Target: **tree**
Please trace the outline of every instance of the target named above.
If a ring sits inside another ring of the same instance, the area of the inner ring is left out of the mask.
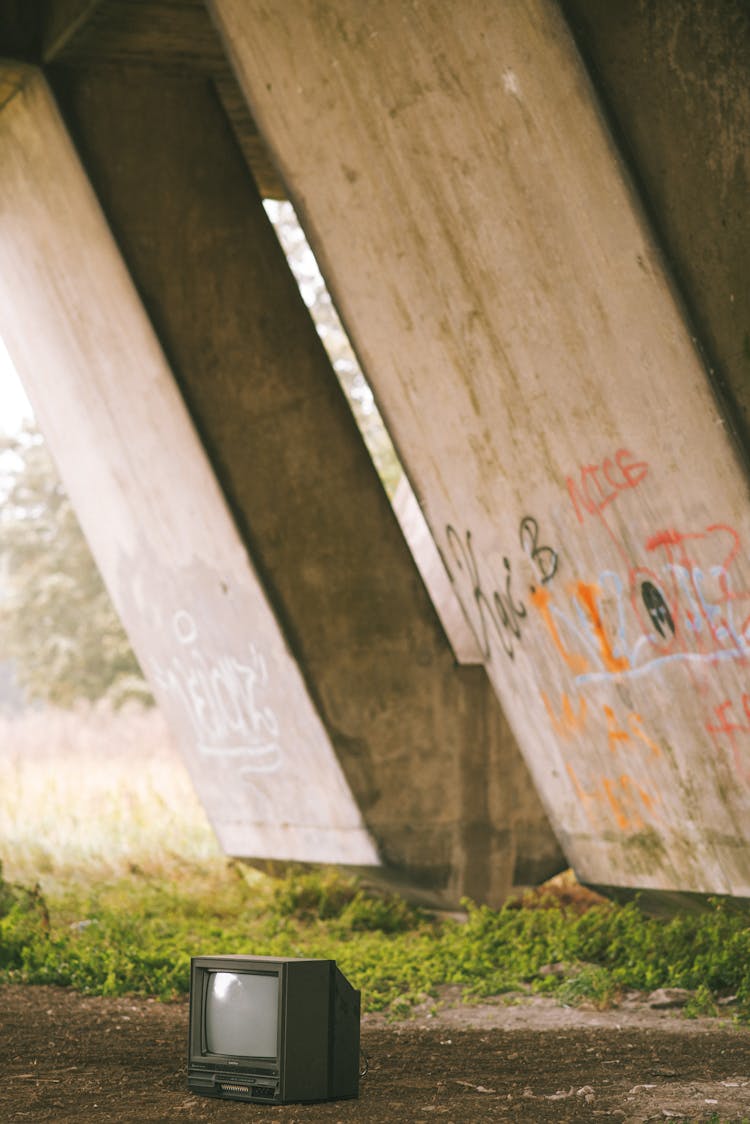
[[[28,425],[16,434],[0,438],[0,660],[12,660],[17,680],[29,697],[68,707],[78,698],[93,700],[108,697],[116,706],[132,697],[151,702],[149,691],[95,564],[42,437],[33,426]]]

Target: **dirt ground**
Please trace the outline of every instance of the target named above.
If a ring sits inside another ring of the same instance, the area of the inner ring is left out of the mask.
[[[187,1093],[185,1065],[187,1002],[164,1004],[151,1000],[86,997],[63,988],[0,986],[0,1121],[178,1121],[337,1122],[477,1124],[485,1120],[564,1121],[750,1120],[750,1029],[735,1027],[729,1018],[688,1020],[675,1010],[652,1010],[646,997],[633,997],[611,1012],[562,1008],[551,999],[529,999],[512,1006],[500,1001],[477,1006],[447,1006],[431,1018],[426,1012],[407,1022],[389,1023],[377,1015],[363,1018],[362,1043],[370,1064],[357,1100],[306,1106],[264,1107],[217,1101]]]

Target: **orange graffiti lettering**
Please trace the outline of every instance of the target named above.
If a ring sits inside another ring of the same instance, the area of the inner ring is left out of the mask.
[[[614,818],[617,827],[624,832],[640,831],[645,826],[643,816],[637,800],[652,817],[656,814],[655,807],[659,802],[658,798],[651,795],[628,775],[624,773],[615,779],[605,776],[599,777],[591,791],[585,788],[572,765],[566,762],[566,769],[573,785],[574,790],[592,827],[598,830],[602,828],[602,818],[605,814]]]
[[[601,591],[600,587],[594,583],[577,582],[575,586],[575,591],[589,618],[600,649],[601,654],[606,670],[612,672],[617,672],[627,669],[629,665],[627,659],[615,656],[603,626],[597,598]]]
[[[626,790],[633,787],[637,792],[639,797],[647,809],[653,813],[655,800],[639,785],[626,775],[620,776],[620,783],[623,789]]]
[[[541,697],[555,731],[563,738],[567,740],[586,724],[587,705],[585,697],[578,697],[578,711],[576,715],[568,695],[563,693],[561,700],[562,710],[561,715],[556,714],[546,694],[542,692]]]
[[[591,713],[585,696],[577,696],[577,710],[566,693],[562,693],[559,713],[544,692],[540,692],[540,696],[554,730],[563,740],[569,740],[585,727]],[[628,712],[625,718],[627,729],[620,722],[611,706],[603,704],[602,710],[606,720],[610,748],[614,753],[621,742],[631,742],[635,737],[648,748],[654,756],[661,756],[661,748],[646,732],[641,715],[633,711]],[[729,725],[725,720],[721,727],[707,726],[711,732],[729,733],[739,730],[750,733],[750,726]],[[743,700],[746,716],[750,723],[750,695],[744,695]],[[724,710],[732,704],[726,702],[723,707],[717,708],[717,713],[722,719]]]
[[[573,673],[577,675],[586,673],[589,669],[589,664],[585,657],[577,653],[570,653],[563,644],[549,606],[550,594],[548,590],[543,588],[537,588],[531,595],[531,602],[540,613],[545,624],[550,634],[555,647]]]
[[[641,740],[653,753],[656,756],[661,756],[661,750],[658,744],[653,741],[646,733],[642,724],[643,720],[639,714],[635,712],[631,712],[628,717],[628,723],[635,736]]]
[[[631,829],[635,826],[636,829],[644,826],[639,817],[634,825],[625,812],[620,802],[614,792],[614,786],[612,781],[607,778],[602,778],[602,783],[609,803],[615,818],[616,823],[621,830],[626,831]]]
[[[630,741],[630,735],[624,730],[618,726],[613,709],[609,705],[604,705],[603,708],[607,721],[608,729],[608,736],[610,743],[610,748],[614,751],[617,747],[616,743],[619,741]]]
[[[595,792],[589,793],[583,788],[573,767],[570,763],[566,763],[566,769],[573,785],[577,796],[590,823],[595,830],[599,827],[598,818],[593,812],[592,807],[601,797]]]

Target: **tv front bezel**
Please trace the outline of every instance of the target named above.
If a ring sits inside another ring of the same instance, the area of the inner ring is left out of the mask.
[[[255,1093],[249,1092],[247,1099],[256,1102],[277,1102],[280,1095],[281,1067],[283,1044],[283,1018],[286,986],[285,959],[281,958],[229,954],[192,957],[191,962],[188,1077],[213,1076],[220,1085],[224,1076],[229,1083],[234,1076],[239,1085],[247,1084],[250,1090],[256,1089]],[[276,1054],[272,1057],[261,1055],[225,1054],[208,1050],[206,1022],[208,993],[211,977],[220,972],[255,975],[276,976],[278,980],[276,1040]],[[270,1085],[268,1098],[263,1098],[258,1090],[264,1085],[252,1082],[255,1076],[264,1081],[273,1078],[276,1086],[272,1092]]]
[[[248,966],[248,959],[240,956],[243,966],[235,963],[223,967],[219,966],[199,967],[198,971],[202,972],[201,1001],[201,1008],[202,1015],[198,1029],[200,1036],[200,1059],[209,1059],[213,1062],[235,1066],[237,1062],[246,1063],[250,1060],[253,1065],[278,1069],[281,1055],[284,1000],[283,993],[285,982],[285,973],[277,961],[275,967],[261,967],[258,971]],[[208,992],[212,976],[221,973],[273,977],[278,980],[276,1027],[276,1049],[274,1055],[225,1054],[208,1049],[208,1033],[207,1029],[208,1011]],[[253,956],[253,962],[261,959]],[[197,1060],[194,1052],[192,1057]]]
[[[223,1099],[239,1100],[248,1103],[307,1103],[358,1096],[361,995],[344,976],[333,959],[224,954],[194,956],[191,961],[188,1043],[188,1086],[192,1092]],[[279,979],[275,1058],[208,1052],[207,1003],[211,974],[218,972],[276,975]]]

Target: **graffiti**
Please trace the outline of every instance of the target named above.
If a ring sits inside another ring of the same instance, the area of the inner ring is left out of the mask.
[[[481,580],[471,532],[467,530],[462,537],[451,524],[446,529],[448,556],[446,570],[476,640],[483,659],[492,660],[493,644],[499,643],[502,650],[511,660],[515,658],[515,643],[522,640],[522,623],[527,616],[526,606],[513,591],[514,576],[511,562],[507,556],[503,557],[500,577],[488,585]],[[553,547],[539,543],[539,526],[534,516],[524,516],[520,523],[519,532],[520,545],[535,571],[535,579],[544,585],[552,579],[558,568],[558,556]],[[532,583],[530,590],[532,598],[539,592]]]
[[[536,519],[532,516],[525,516],[521,521],[519,532],[519,536],[521,547],[537,568],[540,582],[544,585],[553,578],[557,570],[558,564],[558,555],[553,548],[539,544],[539,527]]]
[[[628,774],[611,777],[603,774],[592,781],[583,782],[572,764],[567,762],[566,769],[576,795],[593,829],[597,831],[605,830],[612,820],[620,831],[630,833],[643,830],[647,825],[645,817],[656,818],[658,800]]]
[[[727,698],[714,707],[714,718],[706,720],[706,728],[718,745],[722,745],[725,738],[729,744],[735,768],[740,776],[746,781],[750,780],[750,743],[746,740],[750,734],[750,694],[743,692],[740,704],[735,705],[731,699]],[[742,709],[742,714],[737,721],[737,710]]]
[[[558,695],[538,692],[552,732],[572,756],[566,767],[572,788],[594,830],[638,832],[659,815],[661,803],[649,771],[671,769],[660,722],[657,735],[649,727],[650,711],[638,705],[629,684],[657,673],[660,668],[683,665],[695,691],[708,691],[708,672],[723,663],[744,663],[750,656],[750,591],[740,576],[741,540],[735,527],[718,522],[686,531],[670,524],[637,536],[623,522],[626,509],[618,499],[641,488],[651,472],[648,462],[621,448],[597,464],[585,464],[564,481],[580,536],[608,537],[610,563],[578,576],[561,572],[561,556],[536,517],[527,513],[519,521],[516,548],[493,558],[475,544],[471,531],[446,527],[446,569],[485,661],[490,664],[498,648],[512,661],[533,636],[532,658],[541,655],[566,672],[565,690]],[[737,702],[722,698],[706,721],[706,729],[750,784],[750,691]],[[603,699],[590,690],[595,686],[619,688]],[[610,763],[596,768],[587,754],[596,749],[596,760]]]
[[[465,596],[458,594],[465,614],[479,646],[483,659],[491,659],[493,635],[498,639],[503,650],[510,659],[514,659],[514,640],[521,639],[521,622],[526,616],[526,609],[523,603],[515,600],[511,589],[512,575],[510,563],[507,557],[503,559],[505,586],[503,593],[496,589],[486,592],[481,582],[470,530],[462,539],[450,524],[446,529],[446,536],[454,569],[466,580],[470,589],[469,600],[472,609],[467,608]],[[449,578],[457,591],[458,583],[452,570],[448,567]]]
[[[558,652],[579,680],[591,670],[590,658],[578,652],[571,652],[563,643],[557,621],[565,623],[570,631],[583,640],[590,657],[597,660],[599,666],[609,673],[615,673],[625,670],[628,666],[627,660],[615,653],[603,623],[599,601],[602,591],[598,584],[577,582],[567,588],[573,592],[574,605],[577,611],[577,623],[573,624],[558,608],[551,606],[548,591],[538,590],[532,595],[532,603],[539,612]]]
[[[663,595],[658,587],[649,581],[644,581],[641,586],[641,597],[651,620],[660,635],[666,637],[665,627],[669,629],[674,637],[675,633],[675,625]]]
[[[561,622],[567,622],[567,618],[556,608],[552,608],[549,590],[540,589],[534,591],[531,597],[531,602],[540,614],[552,640],[556,650],[572,673],[577,676],[585,674],[590,668],[590,664],[587,658],[579,653],[570,651],[563,642],[557,623],[558,618]]]
[[[574,676],[576,686],[603,680],[635,678],[648,674],[664,664],[680,662],[709,664],[727,660],[744,660],[750,652],[750,617],[747,613],[748,592],[735,590],[730,569],[739,552],[739,538],[733,528],[717,524],[696,533],[661,532],[645,541],[646,552],[663,555],[657,567],[631,566],[626,579],[613,570],[601,571],[596,582],[573,582],[561,587],[567,595],[567,602],[553,604],[547,589],[539,590],[530,598],[556,650]]]
[[[559,713],[555,711],[554,707],[545,693],[541,691],[541,698],[553,727],[558,735],[564,740],[570,740],[583,730],[586,724],[588,705],[584,696],[578,695],[577,712],[566,692],[561,695],[561,709]]]
[[[249,644],[246,657],[241,660],[232,655],[207,658],[198,644],[198,629],[194,618],[183,609],[173,616],[172,627],[179,649],[166,666],[152,663],[155,684],[181,704],[190,721],[199,751],[204,756],[238,760],[240,774],[272,773],[281,767],[282,759],[278,738],[280,727],[275,714],[269,706],[260,705],[257,698],[268,685],[266,661],[253,644]]]
[[[610,673],[617,673],[624,670],[628,667],[628,662],[625,657],[615,654],[608,634],[604,626],[600,604],[602,589],[597,583],[587,583],[579,581],[574,586],[574,594],[585,615],[588,628],[595,641],[597,653],[605,669]]]
[[[618,682],[647,675],[668,663],[711,666],[720,661],[744,661],[750,653],[750,619],[747,602],[750,594],[736,582],[733,567],[742,550],[738,533],[727,524],[711,524],[702,531],[683,533],[670,527],[644,539],[644,556],[649,565],[629,565],[626,577],[607,569],[593,582],[573,581],[555,585],[554,601],[550,589],[540,587],[530,599],[557,656],[561,658],[572,678],[573,694],[564,693],[557,711],[544,694],[541,699],[556,735],[567,744],[605,734],[612,755],[647,749],[651,760],[663,754],[657,741],[651,737],[640,714],[632,709],[621,717],[610,703],[594,703],[579,692],[593,683]],[[573,790],[592,829],[600,832],[614,826],[625,833],[638,831],[657,815],[658,798],[631,771],[616,775],[605,773],[587,778],[579,760],[566,766]],[[705,725],[717,746],[730,754],[737,774],[750,783],[750,692],[737,703],[725,698],[717,704]]]
[[[568,477],[566,483],[568,491],[578,522],[583,525],[586,515],[602,516],[604,509],[616,499],[624,491],[635,489],[647,475],[650,466],[645,462],[635,460],[632,454],[626,449],[618,449],[613,458],[607,458],[600,464],[583,466],[579,469],[578,478]]]
[[[661,757],[661,749],[648,735],[643,727],[643,720],[638,712],[630,711],[627,715],[625,721],[630,731],[625,729],[620,725],[612,707],[603,704],[603,712],[607,723],[609,744],[613,752],[619,748],[622,743],[630,743],[635,739],[647,747],[653,756]]]
[[[559,746],[576,747],[566,765],[571,788],[593,830],[641,831],[658,813],[660,801],[647,777],[649,765],[667,766],[659,737],[653,737],[639,709],[633,707],[627,684],[647,677],[668,666],[684,666],[691,678],[691,689],[700,694],[708,690],[708,672],[726,663],[745,663],[750,655],[750,592],[740,574],[742,544],[737,529],[720,521],[686,531],[670,524],[642,535],[639,547],[631,529],[615,524],[608,514],[620,497],[641,487],[651,471],[648,463],[624,448],[597,464],[585,464],[564,481],[577,525],[605,533],[616,551],[616,564],[582,576],[548,584],[542,578],[557,569],[551,555],[536,556],[540,536],[535,522],[521,527],[521,546],[540,572],[538,586],[529,590],[526,629],[534,632],[566,673],[566,688],[556,699],[541,691],[539,696]],[[721,697],[703,722],[718,751],[728,755],[739,777],[750,784],[750,691],[737,697]],[[609,687],[617,684],[621,689],[605,698],[591,696],[593,686]],[[593,761],[611,760],[613,768],[594,766]]]
[[[540,696],[551,723],[557,734],[563,741],[571,741],[587,730],[591,730],[594,715],[602,714],[607,730],[609,747],[614,752],[621,748],[630,748],[635,742],[647,747],[653,756],[661,757],[661,748],[646,732],[641,714],[629,709],[624,719],[618,719],[613,708],[606,704],[589,704],[584,695],[579,695],[574,704],[566,693],[561,695],[560,711],[556,710],[546,694],[541,691]]]

